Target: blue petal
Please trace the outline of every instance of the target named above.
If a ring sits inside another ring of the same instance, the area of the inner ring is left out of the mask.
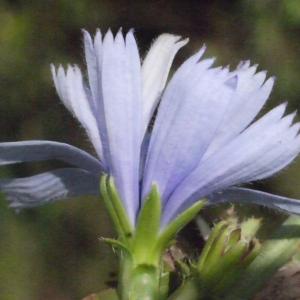
[[[0,143],[0,165],[4,165],[25,162],[40,161],[54,159],[60,160],[87,171],[94,175],[96,177],[100,179],[101,173],[105,171],[100,161],[95,158],[91,155],[84,151],[68,144],[50,141],[22,141],[20,142],[10,142]]]
[[[84,38],[84,43],[85,55],[87,66],[89,84],[91,91],[93,101],[95,107],[98,112],[99,108],[98,105],[102,96],[102,85],[100,84],[101,80],[101,74],[100,69],[101,71],[102,55],[102,39],[100,30],[98,30],[96,34],[97,38],[97,51],[95,50],[93,42],[89,33],[85,30],[83,30]]]
[[[74,196],[93,195],[99,195],[99,179],[88,172],[84,170],[75,168],[65,168],[56,170],[25,178],[11,179],[0,179],[0,191],[6,194],[6,198],[11,202],[10,206],[18,210],[24,208],[38,206],[50,202],[63,199]]]
[[[103,155],[101,160],[104,166],[109,170],[109,145],[108,138],[107,129],[105,121],[104,102],[103,96],[102,77],[103,46],[101,30],[97,30],[96,35],[93,42],[88,32],[83,29],[84,37],[85,55],[87,64],[89,84],[91,92],[92,99],[95,109],[95,114],[102,145],[102,155]]]
[[[234,188],[228,188],[220,190],[222,191],[215,192],[207,197],[208,201],[205,205],[211,205],[222,202],[227,202],[248,203],[261,205],[281,210],[290,213],[296,214],[300,214],[300,200],[292,199],[259,191],[243,188],[232,187]]]
[[[198,63],[190,64],[188,60],[177,72],[166,89],[161,101],[150,142],[149,150],[146,162],[144,183],[143,190],[144,197],[147,193],[153,181],[157,182],[160,193],[164,202],[183,179],[197,164],[206,150],[214,136],[221,122],[228,105],[234,93],[236,85],[229,85],[224,82],[224,73],[219,69],[207,69],[214,60],[204,60]]]
[[[162,222],[166,224],[179,213],[198,200],[206,196],[216,190],[220,190],[229,186],[264,178],[273,174],[285,166],[293,160],[300,150],[300,139],[297,135],[299,124],[290,127],[294,114],[282,118],[285,109],[285,105],[280,105],[271,111],[249,127],[242,133],[213,155],[199,164],[180,184],[171,196],[163,209],[163,215]]]
[[[140,163],[140,182],[142,182],[144,171],[145,163],[147,156],[149,145],[151,137],[151,132],[147,131],[146,130],[145,135],[141,146]]]
[[[114,39],[110,30],[105,36],[103,43],[102,81],[104,104],[104,112],[107,131],[110,160],[110,173],[114,179],[116,187],[132,225],[134,224],[139,205],[139,173],[140,151],[142,140],[142,124],[141,73],[140,60],[136,43],[131,30],[126,36],[125,42],[120,30]]]
[[[272,89],[274,78],[269,78],[263,85],[266,75],[265,71],[258,73],[253,76],[256,67],[249,68],[242,68],[228,75],[236,74],[238,81],[237,88],[233,98],[232,98],[220,125],[212,141],[203,158],[203,159],[207,158],[229,142],[244,130],[254,118],[261,109],[267,100]]]
[[[56,73],[54,66],[51,66],[52,74],[55,85],[58,93],[62,101],[69,110],[80,122],[85,129],[88,135],[90,140],[93,144],[99,158],[103,161],[103,151],[100,137],[98,121],[97,115],[95,115],[96,111],[94,103],[91,97],[91,92],[84,84],[81,72],[77,66],[74,67],[68,66],[66,75],[61,65]]]

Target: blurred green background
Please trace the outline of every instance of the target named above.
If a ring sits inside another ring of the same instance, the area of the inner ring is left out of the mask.
[[[276,84],[265,111],[282,102],[289,101],[288,113],[300,107],[300,0],[282,0],[198,1],[194,0],[182,1],[129,1],[63,0],[57,1],[1,0],[0,5],[0,112],[1,141],[15,141],[33,139],[45,139],[65,142],[94,153],[82,129],[61,103],[54,89],[50,73],[50,63],[59,64],[76,63],[84,69],[84,62],[81,29],[85,28],[93,34],[98,27],[104,32],[110,27],[115,33],[121,26],[125,31],[134,27],[140,50],[143,55],[153,39],[160,34],[166,32],[190,38],[190,43],[180,51],[175,60],[174,69],[206,42],[207,48],[206,56],[216,56],[218,65],[230,64],[233,69],[240,60],[249,60],[258,64],[260,70],[267,69],[270,76],[277,76]],[[7,207],[3,196],[0,200],[0,300],[79,299],[93,292],[102,291],[107,282],[115,280],[116,256],[99,238],[113,236],[113,230],[98,198],[74,199],[16,213]],[[260,189],[291,197],[300,198],[300,160],[298,159],[284,171],[272,178],[256,184]],[[1,177],[13,177],[27,176],[58,167],[58,162],[44,162],[0,168]]]

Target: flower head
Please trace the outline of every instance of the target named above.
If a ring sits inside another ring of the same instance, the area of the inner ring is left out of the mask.
[[[300,214],[300,202],[294,200],[246,189],[233,187],[238,184],[268,177],[283,168],[293,160],[300,150],[299,123],[292,125],[294,114],[283,116],[286,104],[279,105],[258,120],[252,122],[268,99],[275,78],[266,79],[266,71],[256,73],[256,66],[251,66],[249,61],[241,63],[234,71],[221,67],[213,68],[214,59],[202,59],[205,47],[185,61],[166,86],[168,74],[174,57],[178,50],[189,41],[164,33],[154,43],[142,64],[132,30],[124,37],[120,30],[115,37],[109,30],[103,38],[99,29],[93,40],[87,32],[83,31],[88,80],[86,84],[79,68],[74,66],[51,68],[57,93],[66,107],[82,124],[97,153],[97,158],[68,144],[46,141],[13,142],[0,144],[0,161],[1,165],[34,160],[57,159],[70,163],[74,168],[61,169],[27,178],[17,179],[0,179],[0,189],[7,194],[13,208],[21,208],[72,196],[98,193],[100,176],[105,173],[114,178],[116,188],[130,222],[134,227],[141,206],[152,184],[156,183],[162,202],[161,228],[165,227],[179,214],[201,198],[208,197],[207,205],[222,201],[243,201],[265,205]],[[153,128],[149,128],[150,121],[154,119]]]

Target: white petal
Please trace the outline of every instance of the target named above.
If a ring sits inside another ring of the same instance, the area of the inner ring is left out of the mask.
[[[142,65],[142,81],[143,89],[142,87],[143,109],[143,132],[145,132],[165,86],[170,69],[174,58],[179,49],[188,43],[188,39],[180,41],[181,37],[168,34],[163,34],[158,37],[153,44],[150,49]]]

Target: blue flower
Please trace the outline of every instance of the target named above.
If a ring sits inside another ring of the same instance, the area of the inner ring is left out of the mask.
[[[110,30],[103,38],[99,30],[93,40],[87,32],[83,30],[88,79],[88,85],[84,82],[82,74],[77,66],[51,68],[57,93],[66,107],[79,121],[84,128],[97,153],[97,158],[71,145],[49,141],[29,141],[0,143],[0,165],[52,159],[64,161],[75,167],[60,169],[26,178],[0,180],[0,188],[11,202],[10,206],[19,209],[73,196],[99,194],[99,182],[101,175],[106,173],[113,177],[119,195],[130,222],[134,227],[142,202],[154,181],[157,185],[162,201],[161,228],[165,227],[179,214],[201,198],[207,197],[207,206],[222,201],[257,203],[294,213],[300,213],[300,201],[233,186],[247,182],[268,177],[288,165],[300,151],[299,124],[292,124],[295,113],[283,117],[286,104],[279,105],[259,119],[252,122],[268,99],[275,78],[266,79],[266,71],[256,73],[256,66],[251,66],[249,62],[243,62],[233,71],[222,67],[212,68],[214,59],[201,59],[205,47],[185,61],[166,86],[167,77],[174,57],[178,50],[189,41],[164,33],[154,43],[142,64],[133,32],[129,31],[125,38],[120,30],[114,38]]]

